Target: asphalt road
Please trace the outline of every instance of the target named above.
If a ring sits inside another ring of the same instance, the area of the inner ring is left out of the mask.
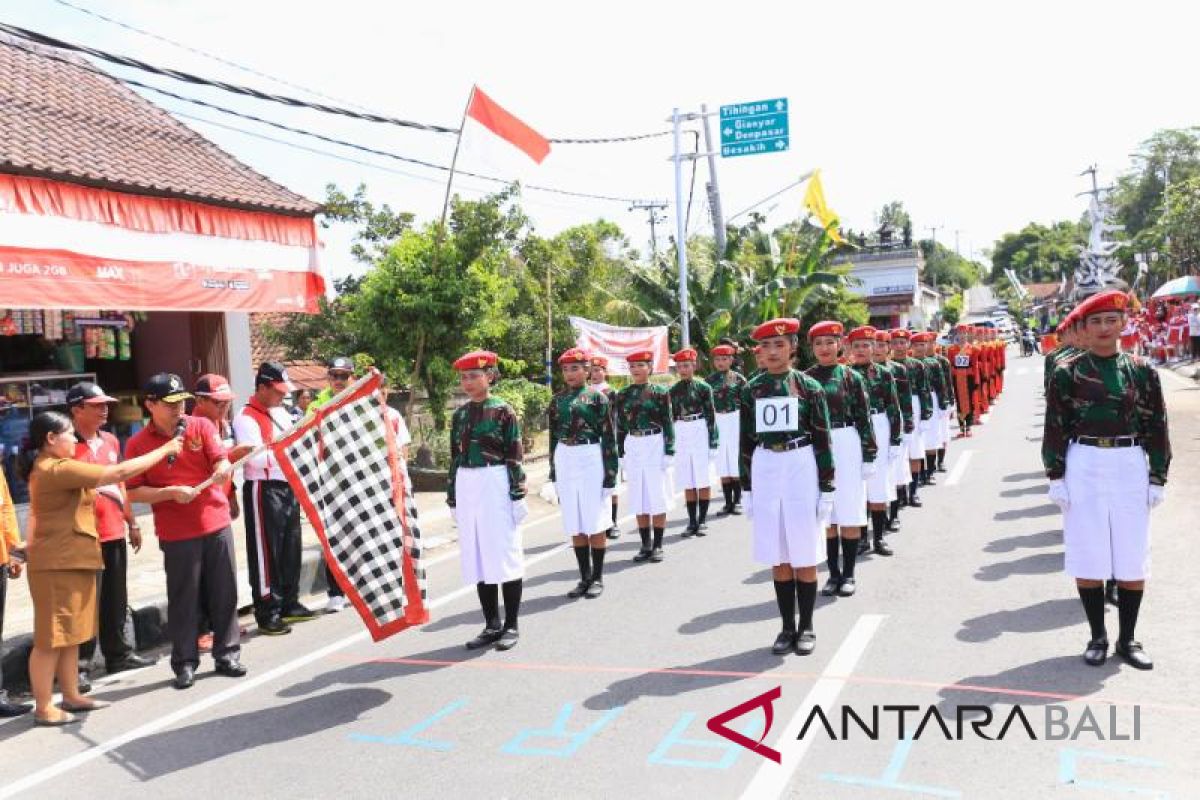
[[[1060,517],[1046,499],[1038,452],[1041,434],[1040,358],[1011,358],[1005,395],[974,438],[954,442],[938,486],[924,491],[925,508],[902,512],[902,529],[889,538],[898,555],[860,561],[857,597],[818,600],[815,655],[775,657],[768,650],[778,628],[769,572],[752,563],[745,517],[715,520],[706,539],[681,540],[677,508],[663,564],[635,565],[630,521],[609,556],[604,597],[571,601],[564,594],[576,583],[574,560],[550,513],[535,516],[526,534],[528,565],[521,644],[511,652],[467,652],[462,645],[482,627],[473,587],[461,587],[456,553],[440,554],[431,567],[432,623],[373,645],[350,613],[318,619],[281,638],[249,638],[243,650],[251,675],[238,681],[214,676],[205,662],[195,689],[171,690],[165,665],[112,677],[94,695],[115,702],[71,730],[31,729],[28,719],[0,723],[4,771],[0,795],[131,797],[229,794],[241,797],[765,797],[1028,796],[1098,797],[1121,793],[1182,797],[1200,795],[1200,745],[1191,733],[1200,716],[1200,671],[1192,660],[1200,628],[1189,571],[1196,560],[1195,497],[1200,485],[1200,390],[1172,374],[1164,376],[1176,453],[1168,500],[1155,514],[1154,568],[1138,634],[1157,663],[1145,674],[1115,661],[1090,669],[1079,659],[1088,634],[1070,580],[1062,574]],[[771,728],[763,738],[763,711],[755,709],[728,724],[778,752],[780,764],[708,732],[707,719],[778,688]],[[872,741],[853,725],[847,740],[840,735],[843,706],[867,720],[879,708],[879,736]],[[1045,714],[1065,714],[1076,739],[1049,741]],[[825,709],[838,739],[816,726],[796,737],[815,703]],[[1000,740],[1000,726],[1016,709],[1029,721],[1035,739],[1016,721]],[[903,736],[886,706],[910,706]],[[978,736],[969,725],[984,711],[995,717]],[[950,739],[933,722],[931,708],[948,722]],[[953,738],[960,708],[965,726],[962,741]]]

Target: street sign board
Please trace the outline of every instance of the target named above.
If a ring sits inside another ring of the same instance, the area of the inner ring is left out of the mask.
[[[788,149],[790,144],[788,109],[788,102],[786,97],[766,100],[726,105],[720,107],[721,141],[721,157],[727,157],[782,152]]]

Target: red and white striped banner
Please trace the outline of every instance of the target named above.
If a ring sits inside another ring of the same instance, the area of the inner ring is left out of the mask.
[[[569,321],[576,334],[576,346],[592,354],[606,357],[609,361],[608,373],[612,374],[629,375],[625,358],[633,352],[651,350],[654,354],[653,373],[664,373],[668,371],[670,361],[668,343],[668,327],[662,326],[641,328],[613,326],[579,317],[571,316]]]
[[[0,278],[4,306],[21,308],[108,307],[132,310],[317,311],[317,299],[325,293],[318,262],[319,245],[313,218],[224,208],[186,200],[130,194],[38,178],[0,175]]]

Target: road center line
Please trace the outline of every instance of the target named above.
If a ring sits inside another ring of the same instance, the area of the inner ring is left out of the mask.
[[[742,800],[762,800],[766,798],[778,798],[784,791],[815,737],[798,740],[799,731],[812,707],[819,705],[826,709],[833,705],[870,641],[886,617],[878,614],[867,614],[861,616],[833,656],[788,723],[774,746],[782,755],[782,762],[777,765],[769,761],[763,762],[741,795]]]
[[[966,470],[974,451],[969,449],[961,452],[944,483],[945,486],[953,486],[960,482]]]

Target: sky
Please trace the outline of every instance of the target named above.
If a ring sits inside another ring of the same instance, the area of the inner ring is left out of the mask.
[[[717,175],[726,216],[754,204],[814,168],[820,168],[829,204],[850,229],[874,228],[877,209],[890,200],[903,200],[921,239],[930,235],[976,259],[1004,233],[1031,223],[1077,218],[1086,208],[1082,170],[1095,163],[1105,184],[1130,167],[1130,154],[1157,129],[1198,124],[1193,41],[1200,7],[1187,2],[1026,2],[667,2],[412,2],[273,0],[65,0],[294,85],[284,85],[80,12],[54,0],[10,0],[0,4],[0,20],[57,37],[218,79],[331,104],[351,104],[410,120],[457,127],[473,83],[547,137],[608,137],[668,130],[673,107],[686,111],[778,97],[790,100],[791,147],[786,153],[718,159]],[[319,201],[330,182],[349,190],[362,182],[373,200],[430,220],[441,212],[446,174],[359,153],[150,94],[163,108],[366,162],[349,163],[191,119],[183,120],[246,163],[285,186]],[[459,167],[571,191],[672,203],[659,230],[660,245],[676,223],[670,136],[627,144],[557,145],[539,167],[472,130],[465,140]],[[301,128],[427,161],[449,164],[456,138],[264,103],[103,64],[103,69]],[[634,247],[649,251],[647,215],[622,203],[525,190],[522,201],[540,234],[603,218],[619,223]],[[364,270],[348,257],[349,229],[326,231],[325,270],[332,278]],[[778,225],[800,216],[802,188],[795,188],[757,209]],[[701,162],[688,232],[711,231],[704,194],[708,170]],[[462,177],[453,186],[464,197],[478,198],[498,185]]]

